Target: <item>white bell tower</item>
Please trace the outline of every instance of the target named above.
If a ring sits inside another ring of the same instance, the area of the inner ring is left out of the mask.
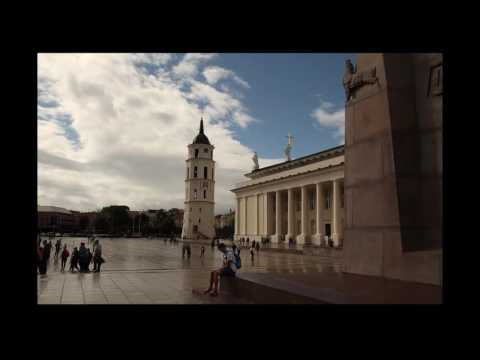
[[[185,204],[182,234],[182,239],[211,239],[215,236],[214,221],[214,206],[215,162],[213,159],[213,154],[214,146],[210,144],[209,140],[204,133],[203,122],[203,117],[200,122],[200,129],[198,134],[194,139],[192,143],[188,145],[188,157],[186,161],[185,196]]]

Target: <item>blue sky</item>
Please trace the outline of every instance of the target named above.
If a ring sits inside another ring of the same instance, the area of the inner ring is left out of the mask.
[[[218,65],[235,70],[236,74],[249,83],[251,87],[245,94],[245,102],[253,117],[257,118],[261,122],[254,123],[246,129],[237,127],[236,135],[241,142],[254,149],[263,156],[271,158],[282,156],[283,146],[287,141],[285,137],[290,131],[294,137],[294,145],[291,156],[299,157],[338,145],[339,141],[333,136],[334,132],[331,128],[323,126],[313,120],[310,113],[319,106],[321,100],[333,103],[335,111],[344,107],[344,93],[341,81],[344,70],[345,59],[355,59],[355,54],[282,53],[278,54],[222,54],[216,61]]]
[[[234,184],[245,180],[244,174],[252,170],[252,157],[254,150],[258,153],[260,168],[285,161],[283,152],[289,131],[294,137],[292,156],[296,158],[344,143],[344,95],[342,81],[345,59],[355,60],[355,54],[277,53],[263,53],[115,54],[67,54],[38,54],[38,204],[64,207],[69,209],[89,211],[113,204],[124,204],[134,210],[183,207],[186,148],[198,131],[199,120],[203,113],[206,134],[215,146],[216,176],[216,213],[222,213],[234,207],[234,197],[230,190]]]

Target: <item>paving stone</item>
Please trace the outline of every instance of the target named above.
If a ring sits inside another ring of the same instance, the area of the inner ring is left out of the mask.
[[[61,273],[58,266],[51,262],[46,276],[38,276],[38,304],[57,304],[61,302],[67,304],[81,303],[94,304],[102,303],[115,304],[141,303],[166,304],[210,304],[245,303],[245,301],[229,297],[213,298],[192,296],[192,288],[206,289],[211,271],[220,267],[222,256],[218,251],[207,248],[204,259],[199,259],[200,246],[192,244],[192,257],[189,261],[181,259],[181,244],[174,244],[154,239],[101,239],[101,242],[106,263],[102,265],[102,273]],[[269,272],[290,274],[297,273],[321,272],[325,264],[333,268],[332,262],[317,256],[301,255],[276,252],[260,253],[252,264],[247,253],[242,251],[243,266],[240,271],[265,273]],[[87,239],[63,237],[61,242],[68,245],[70,250],[73,243],[78,247],[81,240],[88,244]]]

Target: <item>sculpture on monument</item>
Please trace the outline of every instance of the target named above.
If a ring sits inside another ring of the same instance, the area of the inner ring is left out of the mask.
[[[292,143],[293,136],[289,133],[287,137],[288,138],[288,142],[285,148],[285,155],[287,159],[287,161],[291,161],[291,155]]]
[[[258,170],[259,168],[258,157],[256,152],[254,152],[254,157],[253,155],[252,159],[254,163],[253,171],[254,170]]]
[[[345,73],[343,79],[343,84],[345,91],[346,97],[346,101],[353,99],[356,91],[361,87],[367,84],[374,84],[378,82],[378,79],[376,75],[376,68],[371,69],[363,72],[358,73],[356,66],[353,65],[350,59],[347,59],[345,63],[346,65]]]

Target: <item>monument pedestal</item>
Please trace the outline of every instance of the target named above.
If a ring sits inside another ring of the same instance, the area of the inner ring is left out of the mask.
[[[360,54],[358,58],[356,72],[352,73],[352,68],[348,66],[344,80],[350,96],[346,104],[345,117],[345,198],[346,220],[344,245],[345,272],[379,276],[409,281],[442,284],[442,125],[441,54]]]

